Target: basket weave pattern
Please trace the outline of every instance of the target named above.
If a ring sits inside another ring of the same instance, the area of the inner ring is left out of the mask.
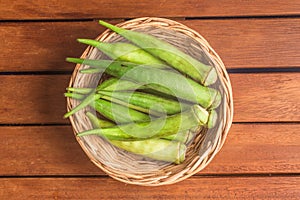
[[[92,135],[81,137],[76,137],[82,148],[91,160],[95,164],[111,177],[126,183],[148,186],[153,186],[171,184],[183,180],[200,171],[206,167],[223,145],[232,122],[233,112],[232,91],[230,81],[224,65],[220,58],[201,35],[193,30],[177,22],[171,20],[160,18],[151,18],[147,17],[132,20],[116,25],[123,28],[140,31],[156,36],[169,42],[202,62],[209,64],[215,67],[219,76],[219,80],[216,87],[221,91],[223,98],[219,111],[219,125],[209,132],[205,129],[198,130],[195,138],[188,148],[185,161],[179,165],[149,159],[124,151],[113,146],[100,137]],[[75,69],[71,78],[69,87],[96,87],[99,82],[99,76],[92,74],[81,74],[77,72],[81,69],[88,68],[88,66],[78,64]],[[75,134],[93,127],[84,113],[90,108],[86,108],[69,117]],[[100,41],[113,42],[126,40],[109,30],[107,30],[95,39]],[[88,47],[80,58],[91,58],[93,59],[106,58],[101,52],[94,48]],[[76,100],[67,98],[67,110],[70,110],[80,103]],[[106,78],[102,76],[100,82]]]

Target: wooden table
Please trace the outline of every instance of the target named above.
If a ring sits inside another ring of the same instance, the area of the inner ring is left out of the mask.
[[[94,0],[88,2],[68,0],[60,1],[10,1],[0,0],[0,86],[1,90],[0,123],[0,199],[188,199],[300,199],[300,193],[300,75],[300,0],[277,1],[273,0],[256,0],[252,1],[224,0],[215,1],[205,0],[150,1]],[[79,37],[94,38],[105,29],[97,24],[97,19],[104,19],[113,23],[140,16],[154,16],[174,19],[194,29],[204,36],[219,54],[227,67],[232,82],[235,108],[234,121],[225,145],[213,161],[205,170],[182,182],[170,186],[154,187],[144,187],[129,185],[113,180],[92,164],[76,142],[69,121],[62,118],[66,110],[66,101],[62,95],[75,65],[64,62],[65,56],[79,56],[85,47],[74,40]]]

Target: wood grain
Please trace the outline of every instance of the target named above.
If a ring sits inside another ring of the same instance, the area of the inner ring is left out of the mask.
[[[269,73],[265,74],[231,74],[230,77],[232,81],[233,96],[234,102],[234,121],[241,122],[255,122],[282,121],[280,122],[289,121],[300,122],[300,116],[299,112],[300,108],[300,92],[299,88],[300,82],[300,73]]]
[[[91,23],[79,22],[63,22],[65,23],[57,22],[49,22],[47,23],[0,23],[0,37],[5,39],[0,48],[4,53],[0,55],[0,71],[72,71],[74,66],[64,61],[66,57],[79,57],[87,46],[77,43],[76,38],[96,38],[98,34],[106,30],[95,22]],[[120,20],[110,22],[117,23],[122,21]]]
[[[234,122],[260,122],[289,121],[300,122],[299,106],[300,98],[300,91],[298,87],[300,80],[300,73],[273,73],[271,74],[231,74],[230,77],[233,85],[234,105],[235,112],[234,117]],[[61,118],[66,111],[66,101],[63,95],[64,91],[68,84],[70,75],[36,75],[32,76],[24,75],[2,75],[0,81],[1,88],[0,105],[0,121],[2,124],[29,123],[68,123],[68,120]]]
[[[63,115],[66,111],[66,100],[63,94],[68,84],[70,76],[64,75],[47,75],[19,76],[9,75],[7,76],[1,76],[0,83],[1,87],[0,91],[2,95],[0,97],[1,107],[0,122],[5,124],[8,123],[67,123],[70,121],[63,119]]]
[[[293,19],[242,19],[220,20],[197,20],[179,21],[194,29],[204,36],[221,57],[227,68],[258,68],[281,67],[300,67],[300,34],[300,19],[295,18]],[[104,29],[96,22],[59,22],[29,23],[0,23],[0,36],[4,41],[0,47],[1,52],[0,57],[0,71],[72,71],[73,65],[65,62],[65,57],[69,56],[76,57],[80,56],[86,47],[76,42],[76,38],[95,38],[98,34],[102,33]],[[120,21],[109,21],[115,23]]]
[[[145,187],[129,185],[124,184],[108,178],[34,178],[2,179],[0,183],[0,198],[3,199],[89,199],[181,199],[269,199],[297,199],[300,195],[300,177],[272,177],[268,178],[262,177],[228,178],[209,178],[193,177],[180,183],[172,185],[159,187]]]
[[[0,15],[0,20],[7,20],[11,19],[15,20],[34,19],[64,19],[99,18],[131,18],[143,16],[186,17],[228,16],[244,16],[251,15],[255,16],[260,15],[294,15],[299,14],[300,6],[299,1],[287,0],[283,1],[269,0],[258,0],[245,2],[236,0],[223,0],[213,1],[205,0],[201,1],[193,0],[179,0],[175,1],[169,0],[161,1],[157,0],[149,1],[144,0],[138,1],[132,1],[112,0],[108,1],[102,0],[92,0],[85,2],[68,0],[60,1],[47,1],[37,0],[33,2],[18,0],[12,2],[1,0]]]
[[[74,136],[70,126],[22,126],[20,127],[0,127],[0,155],[1,159],[0,172],[0,176],[24,176],[47,175],[103,175],[104,173],[93,164],[89,160],[81,149]],[[298,133],[300,129],[300,124],[234,124],[231,129],[225,144],[221,150],[214,159],[201,174],[234,174],[283,173],[300,173],[300,154],[295,153],[300,151],[300,136]]]

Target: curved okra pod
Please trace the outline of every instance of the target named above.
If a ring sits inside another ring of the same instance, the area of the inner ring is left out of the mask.
[[[162,40],[150,35],[144,33],[128,30],[121,28],[100,20],[99,23],[107,28],[108,28],[122,36],[128,40],[139,46],[151,54],[163,60],[170,65],[181,72],[189,76],[204,85],[210,85],[216,82],[217,78],[217,74],[215,69],[212,66],[206,65],[202,63],[190,56],[181,51],[174,46]]]

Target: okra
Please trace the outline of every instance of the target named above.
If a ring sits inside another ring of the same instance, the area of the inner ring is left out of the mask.
[[[205,125],[207,122],[209,117],[206,110],[195,104],[190,110],[174,115],[166,117],[157,118],[151,122],[140,122],[127,124],[111,127],[99,129],[94,129],[85,131],[78,134],[78,136],[82,136],[94,134],[99,135],[106,138],[110,140],[138,140],[138,139],[142,140],[152,138],[158,138],[171,135],[182,131],[186,131],[196,127]]]
[[[120,100],[120,101],[125,103],[125,106],[127,103],[127,106],[150,114],[150,112],[154,112],[159,115],[159,113],[165,113],[168,115],[176,114],[180,112],[188,109],[191,105],[189,105],[185,103],[181,103],[174,100],[168,99],[151,94],[136,91],[134,92],[119,91],[113,92],[102,90],[101,90],[97,92],[102,95],[105,100],[108,96],[107,100],[113,101],[116,99]]]
[[[156,160],[160,160],[168,162],[175,162],[177,165],[184,161],[186,149],[185,145],[179,142],[165,140],[163,139],[147,139],[149,140],[135,141],[118,141],[110,140],[109,142],[115,146],[133,153],[145,156]],[[114,124],[110,122],[104,120],[98,119],[95,115],[88,111],[86,114],[92,123],[94,128],[103,128],[113,126]]]
[[[117,125],[113,123],[106,120],[100,119],[94,114],[93,113],[88,111],[87,113],[86,111],[86,116],[88,117],[91,122],[93,126],[93,128],[105,128],[114,126]],[[194,136],[192,131],[188,131],[186,132],[181,132],[177,134],[170,135],[162,138],[162,139],[173,140],[180,141],[178,142],[184,143],[188,143]]]
[[[178,164],[182,163],[185,159],[186,147],[185,145],[177,141],[173,141],[161,139],[153,138],[155,139],[151,139],[136,141],[121,141],[111,140],[110,142],[114,145],[118,147],[127,151],[147,157],[157,160],[159,160],[169,162],[173,162],[177,164]]]
[[[217,78],[217,74],[215,69],[211,66],[202,63],[187,54],[186,54],[174,46],[154,36],[139,32],[128,30],[121,28],[100,20],[99,23],[107,28],[108,28],[122,36],[133,43],[139,46],[151,54],[158,57],[179,71],[189,76],[204,85],[210,85],[216,82]]]
[[[170,90],[176,97],[199,104],[205,108],[214,108],[218,107],[221,101],[221,97],[220,93],[216,90],[212,88],[206,87],[199,84],[193,80],[185,77],[178,73],[170,71],[158,69],[155,69],[150,66],[144,65],[141,67],[132,67],[132,63],[125,62],[102,60],[93,60],[73,58],[69,58],[68,61],[76,63],[83,63],[103,70],[107,73],[118,78],[127,79],[136,82],[145,84],[144,86],[161,92],[169,94]]]
[[[113,121],[117,123],[121,123],[140,122],[150,121],[150,117],[148,115],[132,109],[128,109],[128,108],[121,105],[117,104],[101,99],[98,99],[93,103],[90,105],[98,112],[108,119]]]
[[[111,58],[115,60],[125,61],[140,64],[157,64],[153,66],[155,66],[159,68],[165,68],[164,65],[166,63],[156,57],[153,56],[147,52],[140,48],[132,44],[119,42],[113,43],[101,42],[96,40],[84,39],[78,39],[79,42],[82,43],[93,46],[93,47],[97,48]]]
[[[99,119],[98,117],[91,112],[87,111],[89,112],[86,112],[86,115],[89,119],[93,126],[93,128],[103,128],[108,127],[115,126],[115,124],[106,120]]]

